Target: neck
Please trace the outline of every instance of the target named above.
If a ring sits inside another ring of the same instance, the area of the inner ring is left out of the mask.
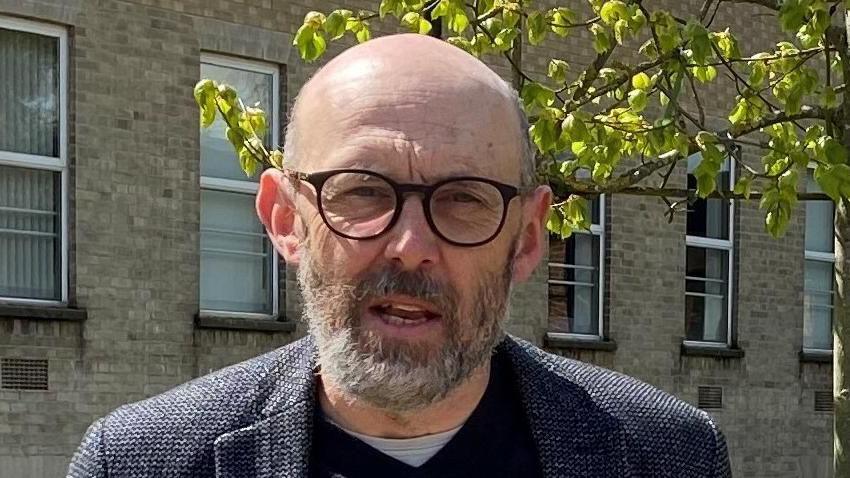
[[[341,389],[326,377],[320,375],[318,382],[318,399],[323,411],[331,420],[347,430],[371,436],[387,438],[408,438],[444,432],[461,426],[471,414],[481,399],[489,382],[490,370],[490,360],[473,372],[471,376],[452,391],[443,399],[422,409],[401,413],[384,410],[345,395]]]

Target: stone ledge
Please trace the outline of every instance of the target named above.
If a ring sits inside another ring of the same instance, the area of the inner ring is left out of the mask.
[[[544,338],[544,346],[549,348],[564,349],[583,350],[614,351],[618,348],[615,341],[607,339],[580,339],[562,336],[556,333],[548,332]]]
[[[744,350],[739,348],[719,347],[688,344],[683,343],[681,347],[681,355],[686,356],[714,357],[717,358],[733,358],[737,359],[742,358],[745,356]]]
[[[811,351],[801,350],[799,353],[800,362],[808,363],[833,364],[833,356],[832,351]]]
[[[276,320],[272,318],[234,317],[227,317],[203,314],[197,314],[195,323],[198,328],[213,329],[244,330],[252,331],[279,332],[289,333],[296,331],[296,324],[291,321]]]
[[[0,319],[22,319],[45,320],[76,321],[84,321],[87,317],[87,310],[57,305],[30,305],[4,304],[0,303]]]

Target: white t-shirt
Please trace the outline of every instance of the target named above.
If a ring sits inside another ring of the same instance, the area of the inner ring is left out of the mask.
[[[430,459],[446,445],[462,427],[462,425],[448,431],[419,437],[402,439],[381,438],[362,434],[345,429],[334,422],[329,422],[348,434],[360,440],[381,452],[410,466],[419,467]]]

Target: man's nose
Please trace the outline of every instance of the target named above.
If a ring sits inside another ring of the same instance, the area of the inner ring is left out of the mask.
[[[402,204],[399,218],[388,234],[388,241],[385,252],[385,257],[406,270],[413,270],[425,266],[432,266],[438,261],[439,251],[439,239],[430,228],[425,215],[423,200],[419,195],[412,195],[405,198]]]

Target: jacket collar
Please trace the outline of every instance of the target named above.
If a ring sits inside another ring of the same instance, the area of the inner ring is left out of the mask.
[[[258,403],[259,419],[248,426],[220,435],[214,442],[216,476],[222,478],[233,478],[251,476],[266,478],[279,477],[299,477],[308,475],[308,462],[312,433],[315,392],[316,349],[312,337],[308,336],[279,350],[272,367],[263,373],[269,375],[263,378]]]
[[[589,477],[602,476],[613,467],[623,471],[630,468],[623,449],[622,430],[617,420],[598,407],[586,390],[575,383],[568,368],[562,374],[553,370],[553,365],[538,348],[507,336],[496,350],[496,354],[506,354],[510,361],[544,476],[548,477],[583,476]],[[219,436],[215,442],[216,477],[234,478],[247,475],[267,478],[307,476],[312,435],[315,392],[316,349],[312,338],[308,337],[289,347],[281,349],[274,367],[268,372],[266,400],[261,406],[260,419],[250,425]],[[575,475],[576,463],[581,463],[582,475]]]

